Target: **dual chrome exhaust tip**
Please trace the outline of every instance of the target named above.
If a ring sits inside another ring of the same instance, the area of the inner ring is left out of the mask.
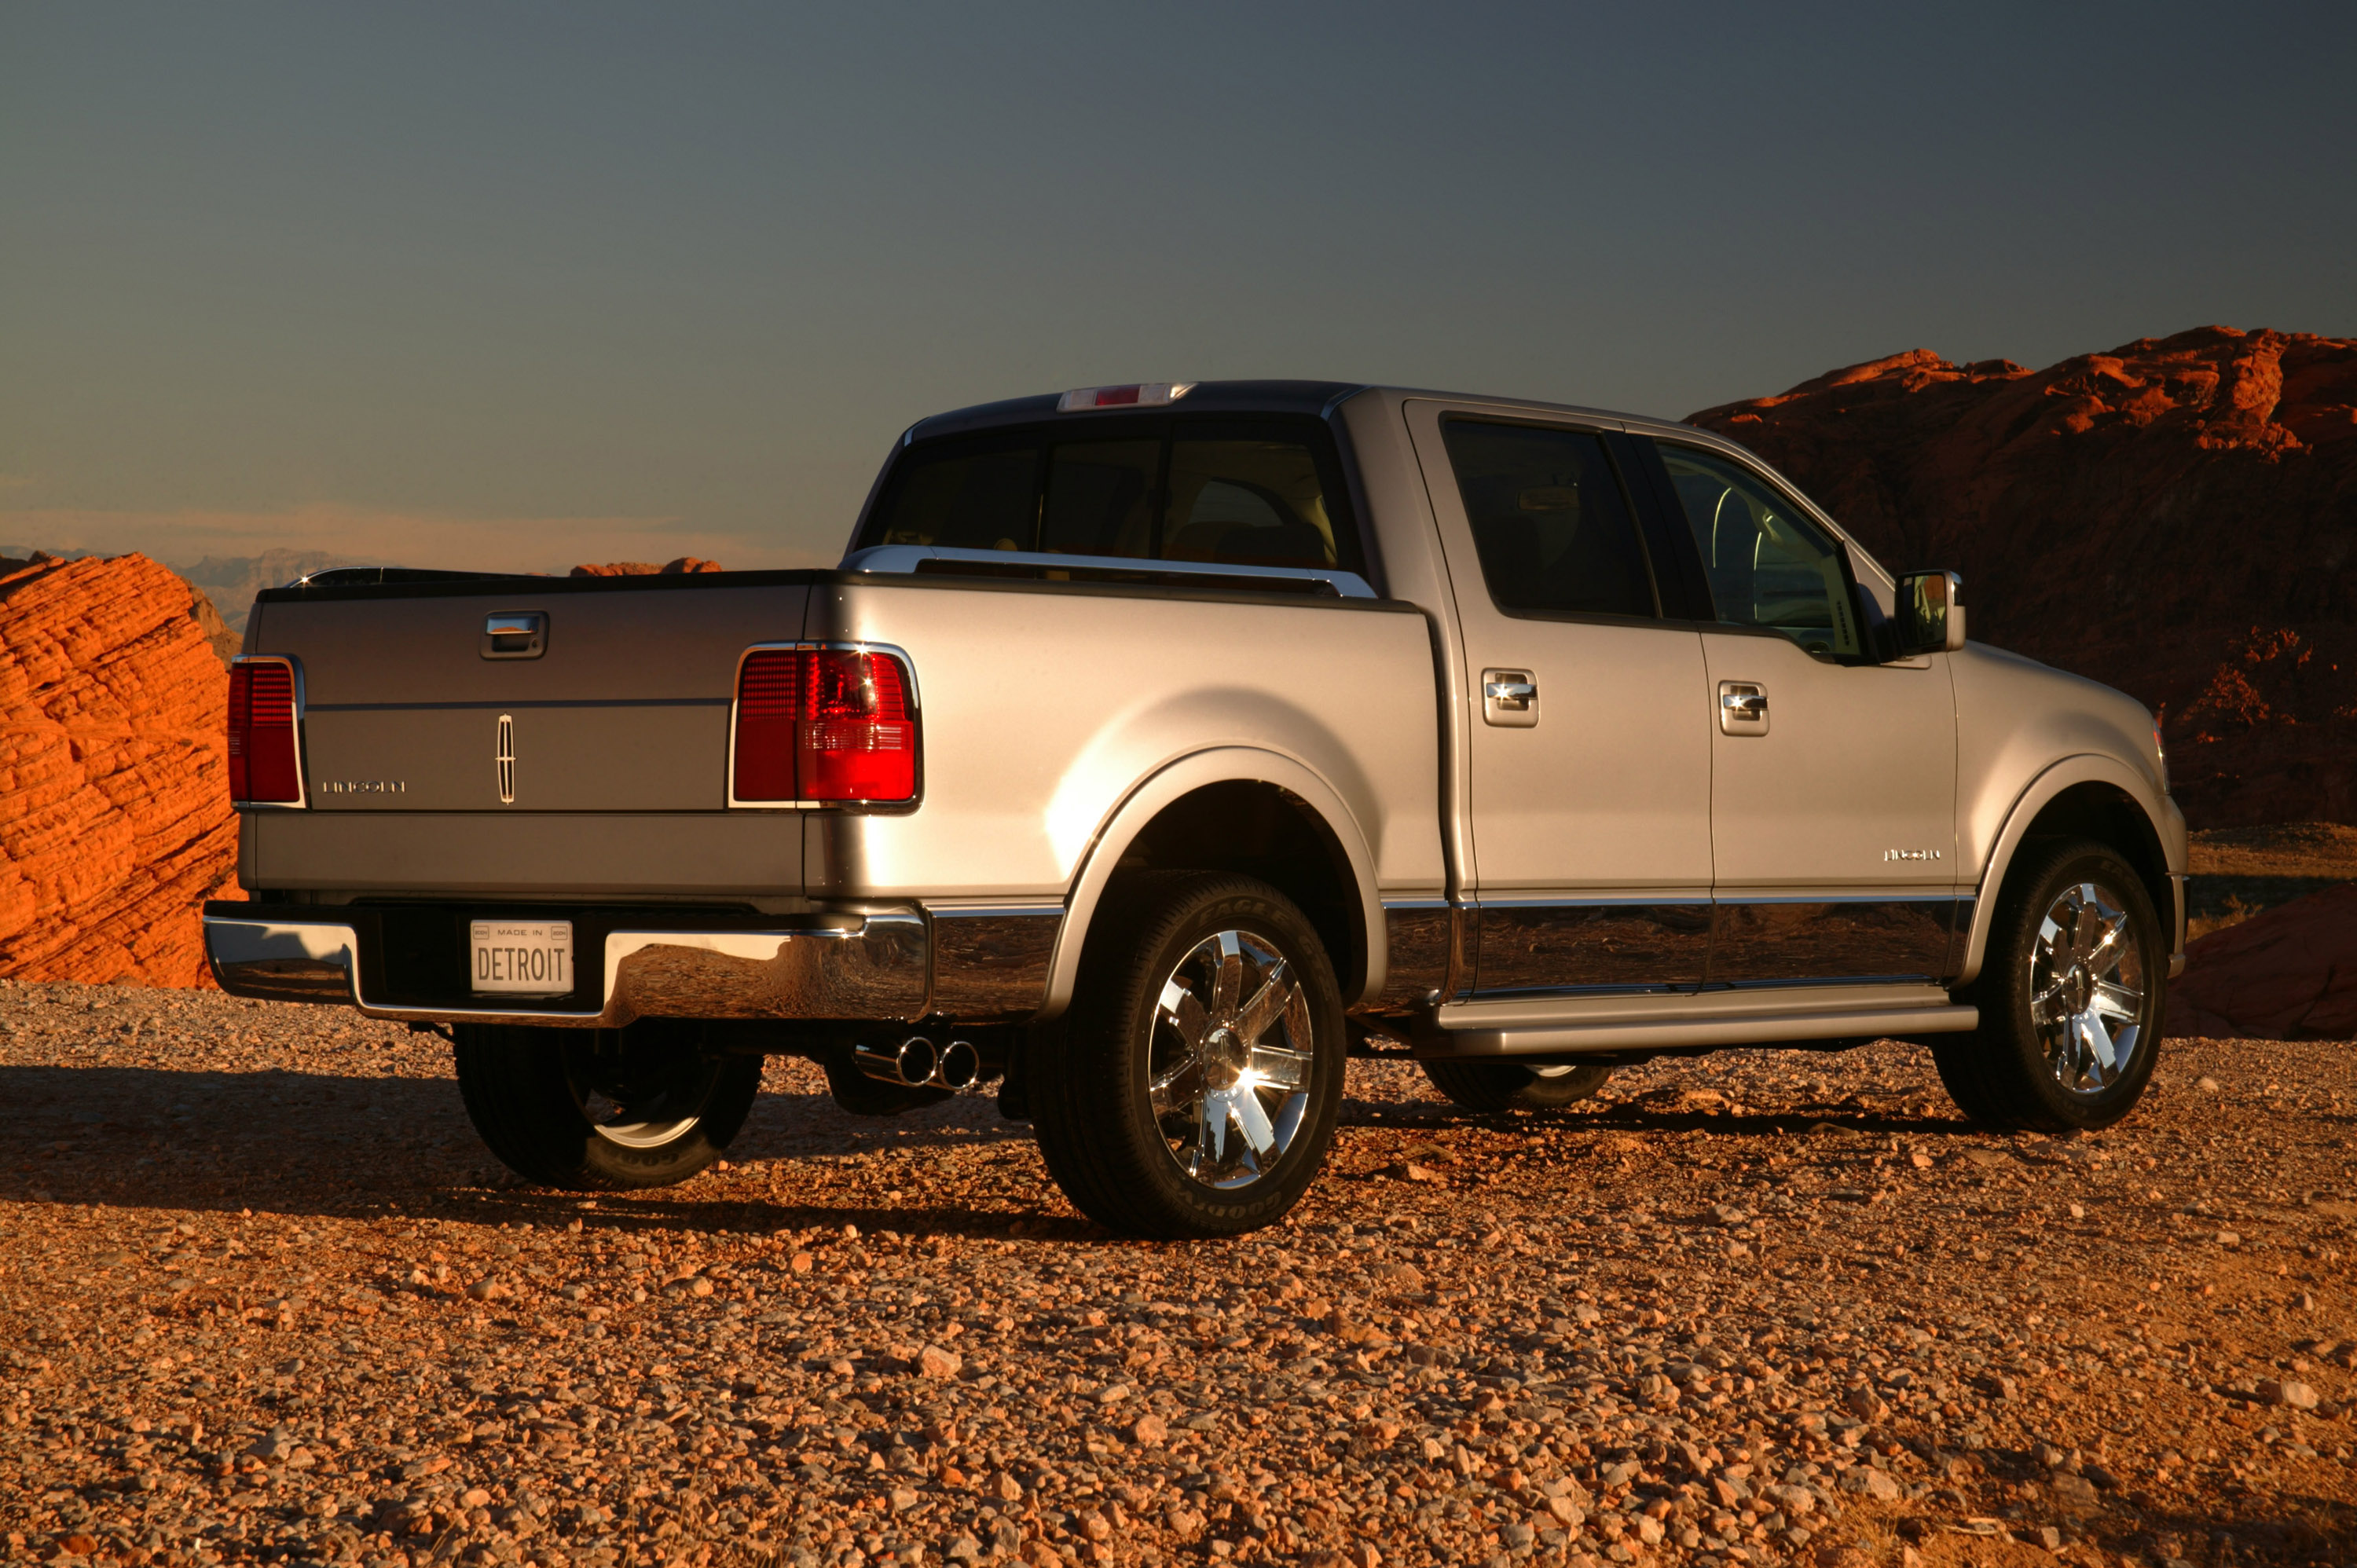
[[[969,1042],[955,1039],[942,1047],[923,1036],[913,1036],[898,1042],[858,1042],[853,1048],[854,1064],[869,1078],[903,1086],[960,1090],[974,1085],[982,1076],[983,1065],[979,1049]]]

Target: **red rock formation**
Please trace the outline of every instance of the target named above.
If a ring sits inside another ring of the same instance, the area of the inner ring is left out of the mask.
[[[671,575],[722,572],[723,568],[714,562],[692,556],[683,556],[659,566],[653,564],[629,562],[575,565],[569,575],[573,576],[599,576],[645,575]]]
[[[2198,827],[2312,819],[2357,823],[2357,340],[2211,327],[2068,360],[2040,372],[2003,360],[1955,365],[1922,349],[1835,371],[1777,396],[1704,411],[1690,419],[1758,450],[1853,531],[1888,566],[1949,566],[1963,572],[1974,637],[2120,686],[2163,713],[2179,799]]]
[[[2186,972],[2169,986],[2168,1025],[2170,1035],[2231,1038],[2357,1038],[2357,885],[2341,884],[2199,938],[2188,946]]]
[[[225,671],[198,619],[191,588],[142,554],[114,558],[0,563],[0,976],[190,985],[207,983],[197,906],[233,886],[237,826],[226,800]]]

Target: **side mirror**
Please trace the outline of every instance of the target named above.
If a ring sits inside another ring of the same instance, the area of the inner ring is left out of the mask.
[[[1897,578],[1895,629],[1900,658],[1961,650],[1965,640],[1965,613],[1961,599],[1961,575],[1952,571],[1929,570],[1906,573]]]

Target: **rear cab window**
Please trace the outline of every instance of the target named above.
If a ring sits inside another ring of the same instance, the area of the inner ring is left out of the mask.
[[[899,455],[857,544],[897,545],[1364,572],[1363,554],[1330,435],[1318,420],[1300,417],[1215,415],[1125,419],[1081,429],[1069,423],[914,444]]]
[[[1491,601],[1508,615],[1656,618],[1661,608],[1647,555],[1604,437],[1592,430],[1451,416],[1442,422],[1442,431]]]

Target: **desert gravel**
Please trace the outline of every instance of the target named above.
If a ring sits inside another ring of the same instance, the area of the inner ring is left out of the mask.
[[[1403,1061],[1357,1062],[1330,1170],[1288,1224],[1233,1244],[1135,1244],[1076,1219],[1047,1180],[1027,1131],[970,1096],[889,1122],[841,1114],[808,1065],[779,1060],[727,1165],[673,1190],[592,1199],[510,1184],[471,1135],[440,1039],[350,1015],[188,992],[0,983],[0,1081],[21,1130],[0,1162],[0,1539],[9,1558],[62,1562],[637,1564],[952,1563],[1747,1564],[2357,1562],[2352,1427],[2357,1072],[2343,1044],[2172,1042],[2147,1107],[2121,1130],[2067,1141],[1975,1134],[1953,1115],[1921,1052],[1889,1043],[1838,1056],[1747,1053],[1630,1069],[1574,1111],[1490,1119],[1455,1112]]]

